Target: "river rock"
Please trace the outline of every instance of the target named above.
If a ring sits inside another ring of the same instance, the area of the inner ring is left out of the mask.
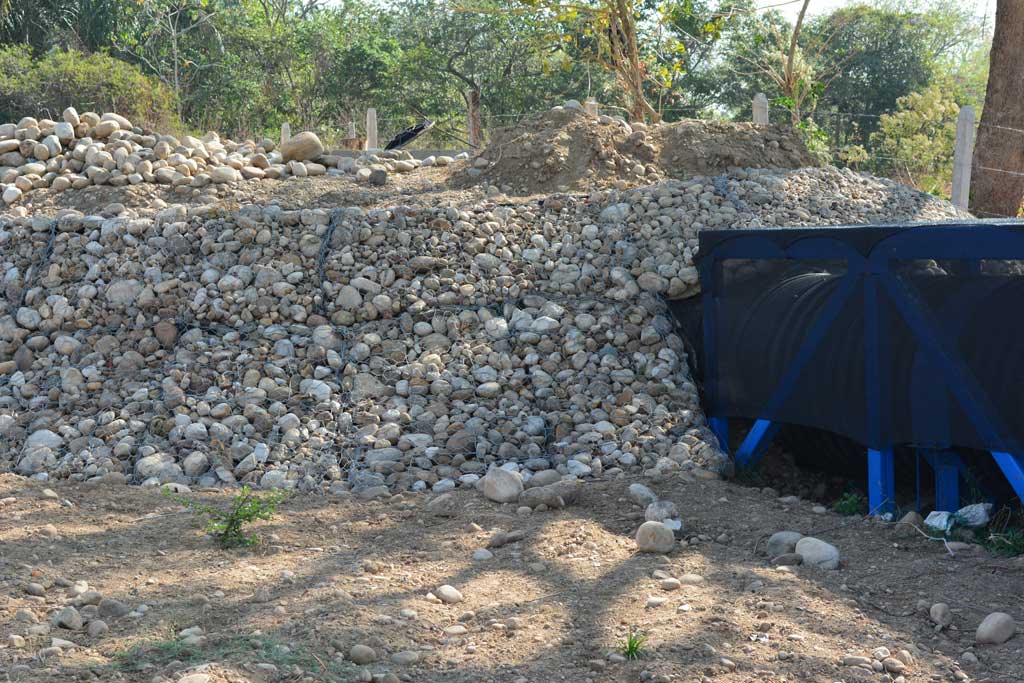
[[[1004,643],[1015,635],[1017,628],[1016,622],[1010,615],[1000,612],[988,614],[978,627],[975,636],[975,642],[979,644],[985,644],[998,645]]]
[[[281,145],[280,151],[285,162],[292,161],[312,161],[323,155],[324,147],[316,133],[305,131],[292,136]]]
[[[795,552],[802,557],[804,565],[826,570],[833,570],[838,569],[840,560],[839,550],[834,546],[818,539],[811,537],[803,537],[795,544]]]
[[[635,537],[638,551],[649,553],[669,553],[675,546],[675,537],[673,531],[662,523],[655,521],[647,521],[640,526]]]

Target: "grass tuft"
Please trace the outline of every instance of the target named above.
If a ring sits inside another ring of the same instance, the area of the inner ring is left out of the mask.
[[[648,637],[634,631],[630,631],[622,645],[620,645],[620,651],[627,659],[634,660],[639,659],[646,654],[645,644]]]
[[[868,501],[864,496],[852,491],[845,492],[834,504],[833,508],[837,513],[846,516],[850,516],[865,515],[867,508]]]

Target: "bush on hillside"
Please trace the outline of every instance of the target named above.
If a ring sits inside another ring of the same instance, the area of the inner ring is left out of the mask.
[[[73,106],[80,111],[118,112],[138,124],[169,131],[177,127],[174,100],[170,92],[156,80],[143,74],[137,66],[104,54],[96,53],[87,55],[73,50],[56,50],[34,57],[29,47],[22,45],[13,45],[0,48],[0,122],[15,122],[25,116],[46,116],[56,120],[67,106]]]

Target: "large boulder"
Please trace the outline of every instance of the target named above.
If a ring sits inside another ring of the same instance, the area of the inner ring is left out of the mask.
[[[285,162],[292,161],[308,161],[315,160],[324,154],[324,147],[317,135],[309,131],[305,131],[293,136],[283,143],[280,151]]]

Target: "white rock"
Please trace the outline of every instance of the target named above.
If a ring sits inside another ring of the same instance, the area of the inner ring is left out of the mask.
[[[766,545],[767,557],[774,558],[782,555],[796,552],[796,545],[803,537],[803,535],[792,531],[781,531],[773,534],[768,540]]]
[[[493,501],[500,503],[509,503],[517,501],[524,488],[522,478],[519,474],[500,468],[492,468],[483,478],[480,483],[484,496]]]
[[[1017,628],[1016,621],[1009,615],[1000,611],[987,615],[976,630],[975,642],[979,644],[989,644],[998,645],[1007,641],[1015,635]]]
[[[838,569],[840,560],[839,550],[834,546],[818,539],[811,537],[802,537],[795,547],[795,552],[802,557],[804,565],[826,570]]]
[[[652,553],[667,553],[672,551],[675,546],[675,539],[673,531],[660,522],[652,521],[647,521],[640,526],[636,535],[636,540],[638,551]]]
[[[463,601],[463,595],[454,587],[446,584],[439,587],[434,593],[438,599],[447,604],[455,604]]]

